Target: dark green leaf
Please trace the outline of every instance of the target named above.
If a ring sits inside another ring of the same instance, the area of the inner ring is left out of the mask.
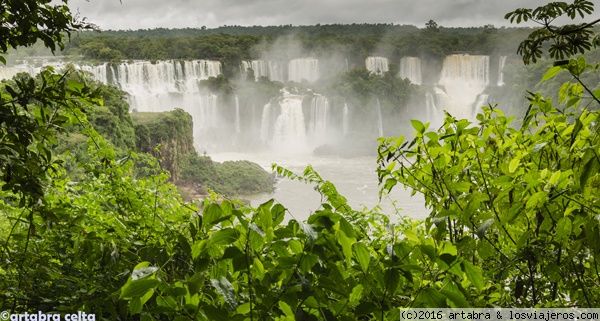
[[[121,299],[132,298],[137,298],[141,297],[151,290],[155,288],[160,282],[155,279],[140,279],[127,283],[122,287],[120,297]]]

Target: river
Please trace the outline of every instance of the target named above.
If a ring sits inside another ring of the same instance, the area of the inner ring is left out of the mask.
[[[372,208],[380,205],[381,211],[396,220],[400,215],[421,219],[426,218],[430,212],[425,208],[423,197],[419,194],[411,197],[411,191],[397,185],[390,195],[379,201],[379,189],[376,169],[377,165],[375,157],[348,158],[269,154],[259,153],[218,153],[207,155],[217,162],[241,160],[247,160],[257,163],[271,173],[271,164],[275,163],[297,174],[302,174],[307,165],[311,165],[321,176],[325,180],[331,181],[336,187],[339,193],[347,198],[349,205],[355,209]],[[256,206],[272,198],[287,208],[288,217],[298,220],[305,220],[321,206],[321,196],[312,185],[283,178],[277,180],[274,193],[259,194],[244,198],[250,200],[252,206]]]

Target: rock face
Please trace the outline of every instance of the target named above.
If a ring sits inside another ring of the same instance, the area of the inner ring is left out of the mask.
[[[180,165],[186,156],[197,153],[193,146],[193,127],[192,116],[180,109],[176,109],[168,112],[152,113],[154,112],[137,112],[131,113],[132,118],[135,125],[136,145],[138,151],[152,154],[159,159],[162,167],[170,171],[172,180],[175,182],[179,181],[181,170]],[[157,149],[157,145],[161,146]]]

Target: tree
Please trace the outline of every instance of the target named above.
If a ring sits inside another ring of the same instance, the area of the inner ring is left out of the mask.
[[[77,108],[78,99],[87,97],[89,93],[85,85],[46,70],[42,72],[38,82],[32,78],[18,79],[12,84],[5,84],[1,86],[2,95],[0,99],[0,177],[3,190],[11,190],[26,197],[27,201],[34,202],[43,194],[43,185],[48,172],[56,168],[57,163],[53,160],[50,148],[56,141],[55,133],[61,130],[73,120],[63,113],[68,109]],[[5,63],[4,56],[9,49],[30,46],[40,39],[53,53],[57,47],[64,48],[64,34],[69,35],[76,30],[94,27],[72,16],[67,5],[67,0],[63,0],[61,5],[52,5],[50,0],[3,0],[3,13],[0,17],[0,60]]]
[[[439,28],[437,23],[433,20],[429,20],[425,25],[426,26],[426,30],[430,32],[439,32]]]
[[[1,54],[5,54],[11,48],[23,47],[32,45],[39,40],[43,41],[45,46],[54,52],[57,46],[64,49],[64,33],[69,37],[72,31],[83,29],[92,29],[94,26],[74,17],[67,6],[68,0],[62,0],[62,5],[53,5],[51,0],[7,0],[2,2],[3,8],[3,15],[0,16],[0,44]]]
[[[585,0],[576,0],[569,4],[566,2],[551,2],[535,9],[521,8],[506,14],[505,18],[512,22],[519,23],[530,20],[540,25],[541,27],[532,32],[527,39],[523,40],[519,46],[518,52],[523,58],[525,64],[533,62],[542,57],[545,42],[551,43],[548,49],[549,56],[554,59],[564,59],[572,56],[576,54],[581,54],[600,44],[600,40],[599,36],[595,36],[592,29],[594,25],[600,22],[600,18],[587,23],[573,24],[569,24],[562,26],[553,25],[554,21],[563,16],[573,19],[579,15],[582,18],[592,13],[594,5],[591,1]]]

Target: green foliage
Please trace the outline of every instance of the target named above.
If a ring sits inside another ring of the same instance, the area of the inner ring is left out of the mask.
[[[29,77],[18,77],[14,83],[1,85],[0,110],[0,173],[2,190],[21,194],[23,202],[36,202],[43,194],[43,190],[48,178],[47,172],[59,169],[58,163],[52,157],[51,146],[56,144],[56,133],[61,131],[73,121],[72,117],[74,110],[80,108],[79,99],[89,99],[90,91],[85,85],[68,79],[68,72],[62,75],[53,74],[53,69],[46,69],[40,75],[41,82],[37,82]],[[45,46],[55,52],[57,44],[62,50],[64,35],[81,28],[91,28],[88,24],[74,19],[64,1],[64,5],[52,5],[49,0],[8,0],[3,2],[3,13],[0,18],[0,62],[7,63],[4,57],[10,49],[31,46],[38,40],[42,40]]]
[[[180,176],[182,161],[190,154],[195,153],[193,145],[193,129],[192,116],[180,109],[176,109],[172,111],[159,113],[139,112],[135,112],[131,114],[133,122],[135,125],[135,133],[137,150],[144,153],[148,153],[158,158],[162,167],[169,171],[174,181],[178,181]]]
[[[64,75],[54,74],[52,69],[48,68],[40,73],[37,81],[27,75],[16,79],[13,83],[2,83],[2,95],[0,99],[0,176],[3,182],[1,190],[15,192],[24,196],[23,200],[35,201],[43,195],[43,190],[48,178],[49,172],[59,170],[60,162],[52,157],[52,147],[57,143],[57,133],[64,131],[67,126],[77,121],[76,113],[82,106],[79,100],[92,99],[90,89],[83,84],[70,79],[68,70]]]
[[[0,49],[2,55],[6,54],[9,49],[14,48],[31,46],[39,40],[43,41],[44,45],[54,52],[57,46],[62,50],[64,47],[63,40],[65,35],[70,36],[71,32],[81,29],[89,29],[93,26],[74,18],[66,4],[67,0],[61,0],[62,4],[51,4],[51,0],[5,0],[3,3],[3,13],[0,17],[1,26],[0,31]],[[4,61],[3,57],[0,60]]]
[[[221,163],[213,162],[209,157],[190,154],[185,162],[182,165],[181,181],[193,184],[200,184],[203,188],[212,190],[220,194],[228,196],[248,195],[261,193],[272,192],[274,183],[273,176],[266,171],[256,163],[245,161],[228,161]]]
[[[479,125],[475,126],[464,120],[457,120],[448,115],[443,126],[438,131],[427,131],[427,126],[415,121],[416,138],[409,143],[399,139],[383,140],[379,152],[379,171],[380,181],[388,191],[400,183],[424,195],[426,202],[433,212],[427,221],[435,226],[435,240],[448,241],[464,249],[464,254],[474,264],[480,266],[483,280],[492,285],[483,296],[486,302],[494,302],[502,306],[597,306],[599,294],[596,290],[599,281],[595,268],[600,250],[598,246],[600,201],[597,194],[600,169],[598,127],[594,124],[598,113],[579,109],[580,96],[566,90],[560,107],[553,106],[552,102],[537,94],[530,97],[530,109],[520,130],[510,127],[511,118],[506,117],[496,108],[484,108],[484,114],[478,115]],[[507,285],[516,292],[508,293],[502,289]]]
[[[454,53],[491,54],[497,52],[504,54],[510,53],[529,30],[525,28],[497,29],[491,26],[464,28],[444,28],[430,21],[423,30],[414,26],[383,24],[364,24],[301,26],[261,26],[247,27],[233,26],[202,30],[198,29],[174,29],[170,30],[158,28],[153,30],[86,32],[77,35],[67,46],[66,54],[80,54],[89,59],[108,61],[119,59],[137,59],[154,60],[177,59],[205,59],[220,60],[224,65],[224,73],[228,78],[233,76],[239,71],[239,65],[242,60],[261,59],[265,52],[270,52],[271,58],[280,59],[309,55],[326,59],[334,52],[346,57],[351,65],[362,63],[367,56],[384,55],[397,62],[403,56],[414,56],[438,58]]]
[[[353,211],[331,183],[324,180],[309,166],[301,177],[280,167],[274,167],[277,173],[286,177],[313,183],[325,199],[322,208],[309,217],[308,222],[284,221],[285,208],[271,200],[254,209],[242,207],[226,200],[220,204],[205,202],[200,216],[189,225],[189,271],[184,274],[168,273],[150,261],[148,266],[159,268],[154,275],[161,275],[158,285],[151,274],[147,282],[129,281],[121,288],[121,296],[128,302],[130,315],[138,315],[142,318],[160,314],[167,318],[181,317],[188,319],[223,319],[258,320],[265,319],[316,320],[336,318],[340,320],[354,320],[358,318],[398,319],[399,307],[468,306],[476,303],[476,293],[490,285],[484,285],[480,269],[458,256],[457,248],[449,242],[436,242],[426,236],[431,229],[422,224],[405,221],[393,225],[386,217],[374,212],[367,214]],[[139,282],[133,290],[133,282]]]
[[[600,19],[587,23],[565,25],[560,27],[552,25],[553,21],[558,18],[564,16],[574,19],[578,16],[583,17],[593,12],[594,3],[587,0],[576,0],[570,4],[566,2],[552,2],[534,9],[530,9],[522,8],[506,14],[504,18],[517,23],[530,20],[541,25],[542,27],[532,32],[527,39],[523,40],[519,46],[518,52],[523,58],[524,63],[535,62],[542,57],[545,42],[551,42],[548,48],[548,52],[551,58],[560,60],[565,59],[577,54],[582,54],[598,44],[600,38],[594,36],[593,27]]]

